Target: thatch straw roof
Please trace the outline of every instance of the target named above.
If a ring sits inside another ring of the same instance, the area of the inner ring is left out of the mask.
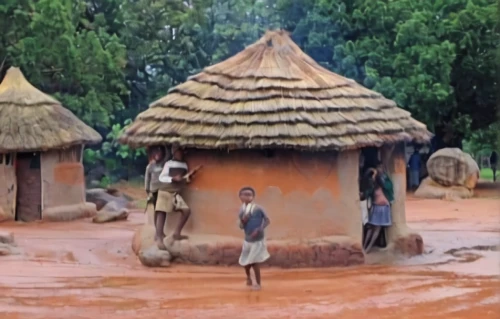
[[[424,124],[412,119],[410,113],[397,107],[395,103],[351,80],[326,70],[308,56],[282,31],[268,31],[261,39],[233,57],[205,69],[200,73],[189,78],[186,82],[171,89],[168,95],[151,104],[149,109],[140,114],[121,138],[121,142],[135,147],[178,142],[186,147],[203,148],[290,148],[314,150],[359,148],[406,140],[428,141],[430,135]]]
[[[99,133],[79,120],[72,112],[65,108],[55,99],[43,93],[30,84],[18,68],[10,68],[7,72],[4,79],[0,85],[0,152],[42,151],[63,148],[78,144],[91,144],[100,142],[102,138]]]

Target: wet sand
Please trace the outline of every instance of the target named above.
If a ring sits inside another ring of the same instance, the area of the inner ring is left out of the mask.
[[[0,317],[4,319],[109,318],[156,318],[167,315],[171,318],[365,318],[454,318],[500,318],[500,312],[500,201],[496,198],[477,198],[454,202],[415,199],[409,196],[407,203],[407,216],[409,225],[424,237],[426,255],[411,258],[393,257],[382,251],[370,255],[370,265],[349,268],[286,270],[267,268],[263,270],[263,291],[253,292],[246,289],[241,268],[216,268],[176,265],[167,269],[149,269],[142,266],[130,249],[133,230],[141,224],[145,218],[140,210],[132,213],[128,221],[100,225],[92,224],[87,220],[67,223],[1,224],[0,229],[13,231],[22,255],[1,257],[0,288]]]

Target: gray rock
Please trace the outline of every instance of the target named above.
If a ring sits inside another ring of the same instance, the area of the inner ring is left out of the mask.
[[[139,252],[138,257],[141,262],[144,266],[151,267],[166,267],[170,266],[171,256],[169,252],[164,250],[161,250],[154,246],[153,246]]]
[[[14,243],[14,237],[12,233],[10,232],[0,231],[0,243],[13,245]]]
[[[98,212],[109,204],[108,210],[113,211],[120,211],[128,207],[131,201],[130,198],[128,198],[115,189],[108,189],[96,188],[92,189],[88,189],[86,192],[86,201],[96,204]]]
[[[103,223],[115,221],[125,220],[128,218],[129,212],[127,209],[122,209],[118,211],[110,209],[109,205],[116,203],[114,202],[110,203],[109,203],[100,211],[97,214],[93,219],[94,224],[95,223]]]
[[[9,244],[1,243],[0,244],[0,256],[12,255],[16,255],[20,254],[19,250],[15,247]]]

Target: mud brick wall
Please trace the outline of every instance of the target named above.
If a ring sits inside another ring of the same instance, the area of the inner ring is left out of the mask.
[[[241,203],[238,197],[238,192],[242,186],[252,186],[256,191],[256,202],[264,207],[272,222],[267,231],[269,240],[308,239],[330,236],[348,236],[361,243],[361,211],[359,203],[359,188],[358,184],[359,164],[359,151],[333,152],[302,152],[277,150],[270,156],[258,150],[238,150],[227,152],[203,150],[188,150],[187,160],[190,167],[203,166],[192,182],[182,195],[191,209],[191,215],[184,230],[188,234],[201,234],[236,237],[241,237],[241,231],[237,226],[237,215]],[[179,214],[169,214],[167,218],[168,233],[172,232],[178,223]]]
[[[43,191],[44,209],[60,206],[77,204],[84,202],[85,198],[84,167],[77,156],[72,156],[73,149],[58,150],[47,152],[42,154],[42,173],[44,192]]]

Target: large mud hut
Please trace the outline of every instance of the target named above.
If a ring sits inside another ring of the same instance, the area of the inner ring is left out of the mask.
[[[102,138],[97,132],[78,119],[72,112],[65,108],[56,100],[38,90],[27,81],[19,69],[13,67],[8,70],[0,86],[0,220],[12,220],[31,221],[43,219],[66,220],[92,213],[93,208],[85,204],[85,188],[82,158],[84,145],[100,142]]]
[[[233,57],[207,68],[170,90],[168,95],[151,104],[148,110],[141,113],[121,137],[121,141],[135,148],[178,143],[189,151],[187,159],[190,166],[203,165],[203,169],[184,194],[192,210],[191,218],[185,229],[191,236],[189,241],[169,243],[168,247],[182,258],[195,263],[233,264],[237,262],[242,235],[236,224],[239,203],[237,193],[242,186],[249,185],[256,189],[258,202],[267,210],[272,222],[267,232],[268,244],[272,257],[269,264],[283,266],[321,266],[355,264],[365,262],[361,247],[362,225],[358,180],[361,149],[370,147],[376,151],[388,170],[395,186],[395,200],[393,206],[393,225],[388,231],[389,247],[414,254],[422,251],[422,239],[406,227],[405,210],[406,168],[404,146],[405,141],[426,142],[430,136],[425,125],[411,118],[410,113],[397,107],[395,103],[351,80],[326,70],[307,55],[282,31],[268,31],[261,39]],[[177,216],[171,215],[167,223],[175,226]]]

